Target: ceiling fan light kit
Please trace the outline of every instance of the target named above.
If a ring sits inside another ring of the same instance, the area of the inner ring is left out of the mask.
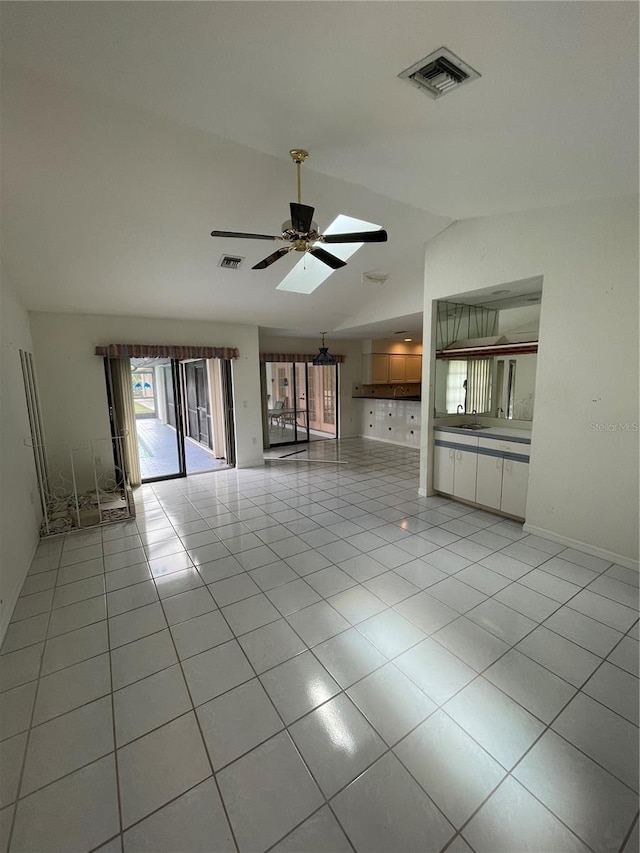
[[[214,230],[210,236],[246,239],[256,239],[289,242],[289,246],[279,248],[252,267],[252,269],[265,269],[292,251],[309,253],[334,270],[346,266],[346,262],[321,247],[318,243],[334,244],[355,243],[386,242],[388,238],[385,230],[331,234],[324,235],[319,233],[317,223],[313,220],[314,208],[301,202],[301,177],[300,168],[309,156],[308,152],[302,149],[290,149],[290,155],[296,166],[297,176],[297,202],[290,202],[291,218],[282,224],[282,233],[278,235],[269,235],[239,232],[220,231]]]

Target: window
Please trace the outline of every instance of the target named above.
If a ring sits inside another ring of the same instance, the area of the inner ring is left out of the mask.
[[[465,383],[467,379],[467,361],[461,360],[453,360],[445,362],[447,366],[446,391],[446,412],[455,414],[459,412],[460,405],[463,412],[466,411],[465,406],[466,394]]]

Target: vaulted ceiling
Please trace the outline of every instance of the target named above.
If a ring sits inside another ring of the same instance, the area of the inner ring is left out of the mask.
[[[8,2],[2,3],[3,271],[30,309],[226,320],[301,332],[378,329],[384,319],[410,316],[421,310],[424,244],[455,220],[637,192],[638,6],[628,2],[259,2]],[[250,271],[269,243],[212,240],[212,228],[277,233],[295,195],[295,173],[288,154],[290,147],[306,147],[312,152],[303,174],[303,201],[316,207],[316,218],[323,228],[340,212],[381,224],[389,230],[389,243],[364,247],[312,295],[283,293],[274,288],[298,257],[288,256],[265,271]],[[444,44],[481,73],[481,78],[435,102],[398,78],[399,72]],[[216,264],[224,251],[246,258],[239,271],[221,270]],[[385,284],[362,283],[362,272],[374,270],[390,275]]]

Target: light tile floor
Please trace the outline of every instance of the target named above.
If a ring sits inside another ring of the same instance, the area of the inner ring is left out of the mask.
[[[441,497],[418,498],[418,452],[361,440],[314,445],[317,462],[271,461],[263,469],[233,470],[141,487],[136,494],[137,520],[41,542],[0,655],[0,851],[193,853],[197,851],[345,851],[397,853],[444,850],[495,853],[637,850],[638,834],[638,573],[525,533],[518,524]]]

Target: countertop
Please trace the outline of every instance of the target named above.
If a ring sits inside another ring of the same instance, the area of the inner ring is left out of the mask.
[[[531,444],[531,430],[506,427],[496,426],[490,426],[482,429],[472,430],[454,426],[436,425],[433,431],[459,433],[469,435],[475,435],[481,438],[487,438],[504,439],[527,444]]]

